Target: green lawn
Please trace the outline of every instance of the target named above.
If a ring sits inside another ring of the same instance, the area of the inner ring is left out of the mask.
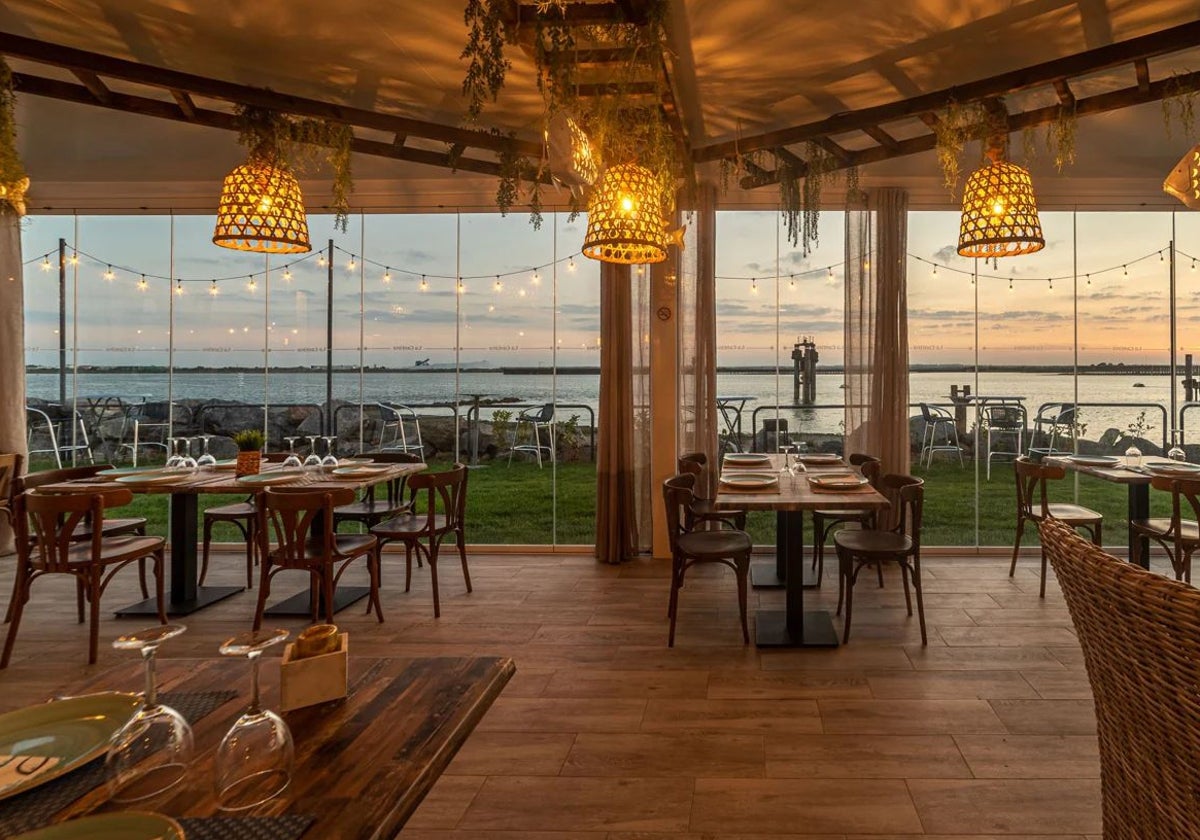
[[[510,466],[502,461],[470,470],[468,489],[467,537],[470,544],[592,544],[595,531],[595,464],[588,462],[568,462],[539,469],[534,462],[515,462]],[[956,464],[940,461],[927,469],[915,467],[914,473],[926,479],[923,543],[927,545],[975,545],[975,471],[972,462],[961,468]],[[1010,465],[995,463],[991,482],[980,476],[979,545],[1011,546],[1015,519],[1015,485]],[[1078,502],[1104,514],[1104,544],[1121,548],[1126,544],[1127,488],[1088,477],[1078,477]],[[138,495],[122,515],[146,516],[151,533],[166,535],[167,495]],[[748,518],[748,528],[758,545],[774,543],[775,514],[757,511]],[[1051,501],[1074,501],[1076,478],[1069,473],[1066,480],[1052,484]],[[1170,499],[1165,493],[1150,494],[1154,515],[1170,516]],[[226,495],[201,495],[200,509],[230,502],[234,497]],[[215,536],[218,541],[235,541],[240,538],[233,526],[218,525]],[[1036,545],[1036,535],[1027,530],[1025,544]],[[432,469],[447,469],[450,462],[436,462]],[[35,468],[48,468],[48,464],[34,464]]]

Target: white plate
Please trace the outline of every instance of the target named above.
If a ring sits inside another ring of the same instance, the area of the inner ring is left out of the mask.
[[[842,462],[842,457],[834,453],[804,453],[797,456],[798,460],[804,463],[819,464],[838,464]]]
[[[728,475],[721,475],[720,484],[730,487],[742,489],[753,489],[770,487],[778,484],[779,480],[778,476],[770,473],[740,473]]]
[[[1200,465],[1191,464],[1186,462],[1176,462],[1172,463],[1156,463],[1144,465],[1146,470],[1153,474],[1167,476],[1187,476],[1192,477],[1200,475]]]
[[[343,467],[369,465],[373,463],[373,459],[369,457],[350,457],[339,459],[339,466]]]
[[[67,773],[104,753],[112,736],[131,719],[142,703],[137,695],[113,692],[65,698],[13,711],[0,716],[0,800],[9,797]]]
[[[237,479],[238,484],[251,487],[267,487],[293,483],[304,479],[304,473],[299,472],[274,473],[260,474],[244,476]]]
[[[731,465],[761,465],[769,463],[770,459],[769,455],[762,453],[728,453],[724,455],[724,463]]]
[[[331,472],[332,475],[344,477],[362,477],[381,474],[386,472],[391,468],[386,465],[359,465],[357,466],[347,466],[334,468]]]
[[[176,473],[168,473],[158,472],[156,473],[142,473],[119,476],[114,479],[115,482],[132,485],[155,485],[172,483],[189,477],[189,473],[182,472]]]
[[[844,474],[824,475],[813,475],[809,476],[810,485],[815,485],[824,489],[854,489],[869,484],[868,479],[862,476],[849,473]]]
[[[130,811],[89,816],[60,823],[19,836],[16,840],[185,840],[183,829],[176,821],[163,815],[147,812]]]
[[[1125,463],[1122,458],[1115,456],[1096,456],[1074,455],[1066,459],[1077,465],[1086,466],[1110,467],[1119,465]]]

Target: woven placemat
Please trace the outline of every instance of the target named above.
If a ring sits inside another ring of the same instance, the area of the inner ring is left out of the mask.
[[[314,816],[302,815],[287,815],[274,817],[230,817],[184,818],[178,820],[184,830],[187,840],[298,840],[315,820]]]
[[[48,825],[57,813],[104,782],[104,757],[102,756],[64,776],[0,802],[0,837],[9,837]],[[232,690],[201,692],[165,692],[160,695],[161,702],[177,710],[193,725],[209,713],[237,696],[237,692]]]

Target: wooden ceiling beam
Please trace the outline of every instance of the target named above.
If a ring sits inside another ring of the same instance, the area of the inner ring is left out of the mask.
[[[852,165],[852,154],[827,136],[823,136],[812,139],[814,143],[823,149],[844,165]]]
[[[500,151],[510,142],[508,138],[488,133],[347,106],[152,66],[0,32],[0,54],[40,64],[91,73],[102,78],[118,79],[165,91],[181,91],[189,94],[301,116],[330,120],[352,126],[396,133],[404,133],[446,143],[463,143],[468,147]],[[538,142],[515,140],[518,153],[538,158],[542,150]],[[111,101],[124,101],[114,93]]]
[[[1153,82],[1144,91],[1137,85],[1075,100],[1075,114],[1080,117],[1109,112],[1161,100],[1176,95],[1200,90],[1200,70]],[[931,133],[897,142],[897,148],[892,150],[879,146],[852,153],[854,165],[863,165],[929,151],[936,147],[936,136]],[[1006,128],[1009,133],[1051,123],[1062,114],[1062,105],[1057,104],[1008,115]],[[778,183],[778,175],[756,166],[757,172],[747,169],[752,173],[740,181],[742,188],[751,189]],[[832,168],[841,169],[847,166],[839,162]]]
[[[629,15],[624,7],[633,8],[639,4],[629,2],[615,3],[597,3],[578,2],[564,4],[561,13],[554,11],[549,13],[553,22],[578,27],[611,25],[625,23],[640,25],[646,21],[644,13]],[[506,19],[506,23],[521,23],[534,20],[538,14],[538,4],[524,3],[509,6],[509,15]]]
[[[1146,59],[1139,59],[1134,62],[1136,77],[1139,89],[1145,91],[1149,91],[1150,77],[1148,63]]]
[[[1070,87],[1069,82],[1065,79],[1058,79],[1053,83],[1061,105],[1068,109],[1073,108],[1076,98]]]
[[[952,103],[965,104],[1050,84],[1057,79],[1064,79],[1194,47],[1200,40],[1200,20],[1136,38],[911,98],[835,115],[818,121],[698,148],[694,153],[696,162],[704,162],[756,150],[790,145],[820,137],[861,130],[868,125],[877,125],[940,110]]]
[[[74,69],[73,73],[99,103],[106,104],[111,100],[111,92],[99,77],[91,71],[79,69]]]
[[[21,73],[13,73],[13,88],[19,93],[108,108],[114,110],[237,132],[241,128],[235,114],[196,107],[191,118],[186,117],[175,103],[111,91],[110,102],[101,106],[83,85]],[[355,153],[495,176],[502,174],[499,162],[464,156],[453,159],[451,151],[440,152],[397,145],[393,143],[354,137],[350,149]],[[549,175],[545,175],[542,182],[550,183]]]
[[[877,143],[887,149],[893,151],[898,149],[898,141],[888,133],[878,126],[866,126],[861,130]]]
[[[196,107],[190,96],[185,92],[172,89],[171,93],[185,119],[191,122],[196,121]]]

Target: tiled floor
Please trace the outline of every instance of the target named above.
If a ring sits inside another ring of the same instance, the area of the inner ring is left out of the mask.
[[[379,655],[499,654],[514,657],[519,672],[401,835],[408,840],[749,840],[770,837],[893,840],[918,837],[1082,840],[1100,833],[1098,764],[1089,690],[1068,615],[1055,585],[1039,600],[1035,558],[1028,557],[1012,580],[1002,557],[926,557],[925,569],[930,645],[922,649],[915,619],[906,617],[898,575],[881,590],[864,575],[856,592],[854,638],[840,650],[762,651],[741,645],[733,578],[723,570],[698,569],[682,593],[676,648],[666,648],[667,564],[648,560],[617,568],[601,566],[586,556],[472,555],[473,595],[467,595],[452,563],[444,567],[442,619],[433,621],[427,573],[418,570],[413,592],[405,595],[398,558],[385,559],[384,625],[377,625],[354,607],[338,616],[359,653]],[[43,698],[84,675],[86,627],[74,623],[73,591],[61,582],[48,580],[38,588],[10,670],[0,675],[0,705],[6,708]],[[188,633],[162,650],[165,656],[214,656],[220,640],[249,626],[254,600],[243,594],[190,618]],[[113,607],[131,599],[134,577],[126,573],[105,599]],[[240,577],[238,560],[230,554],[214,575],[232,583]],[[101,632],[105,641],[132,624],[106,617]],[[752,593],[752,605],[779,606],[780,593]],[[97,670],[128,658],[104,647]],[[829,580],[815,599],[831,607],[837,592]],[[0,585],[11,585],[8,563]]]

